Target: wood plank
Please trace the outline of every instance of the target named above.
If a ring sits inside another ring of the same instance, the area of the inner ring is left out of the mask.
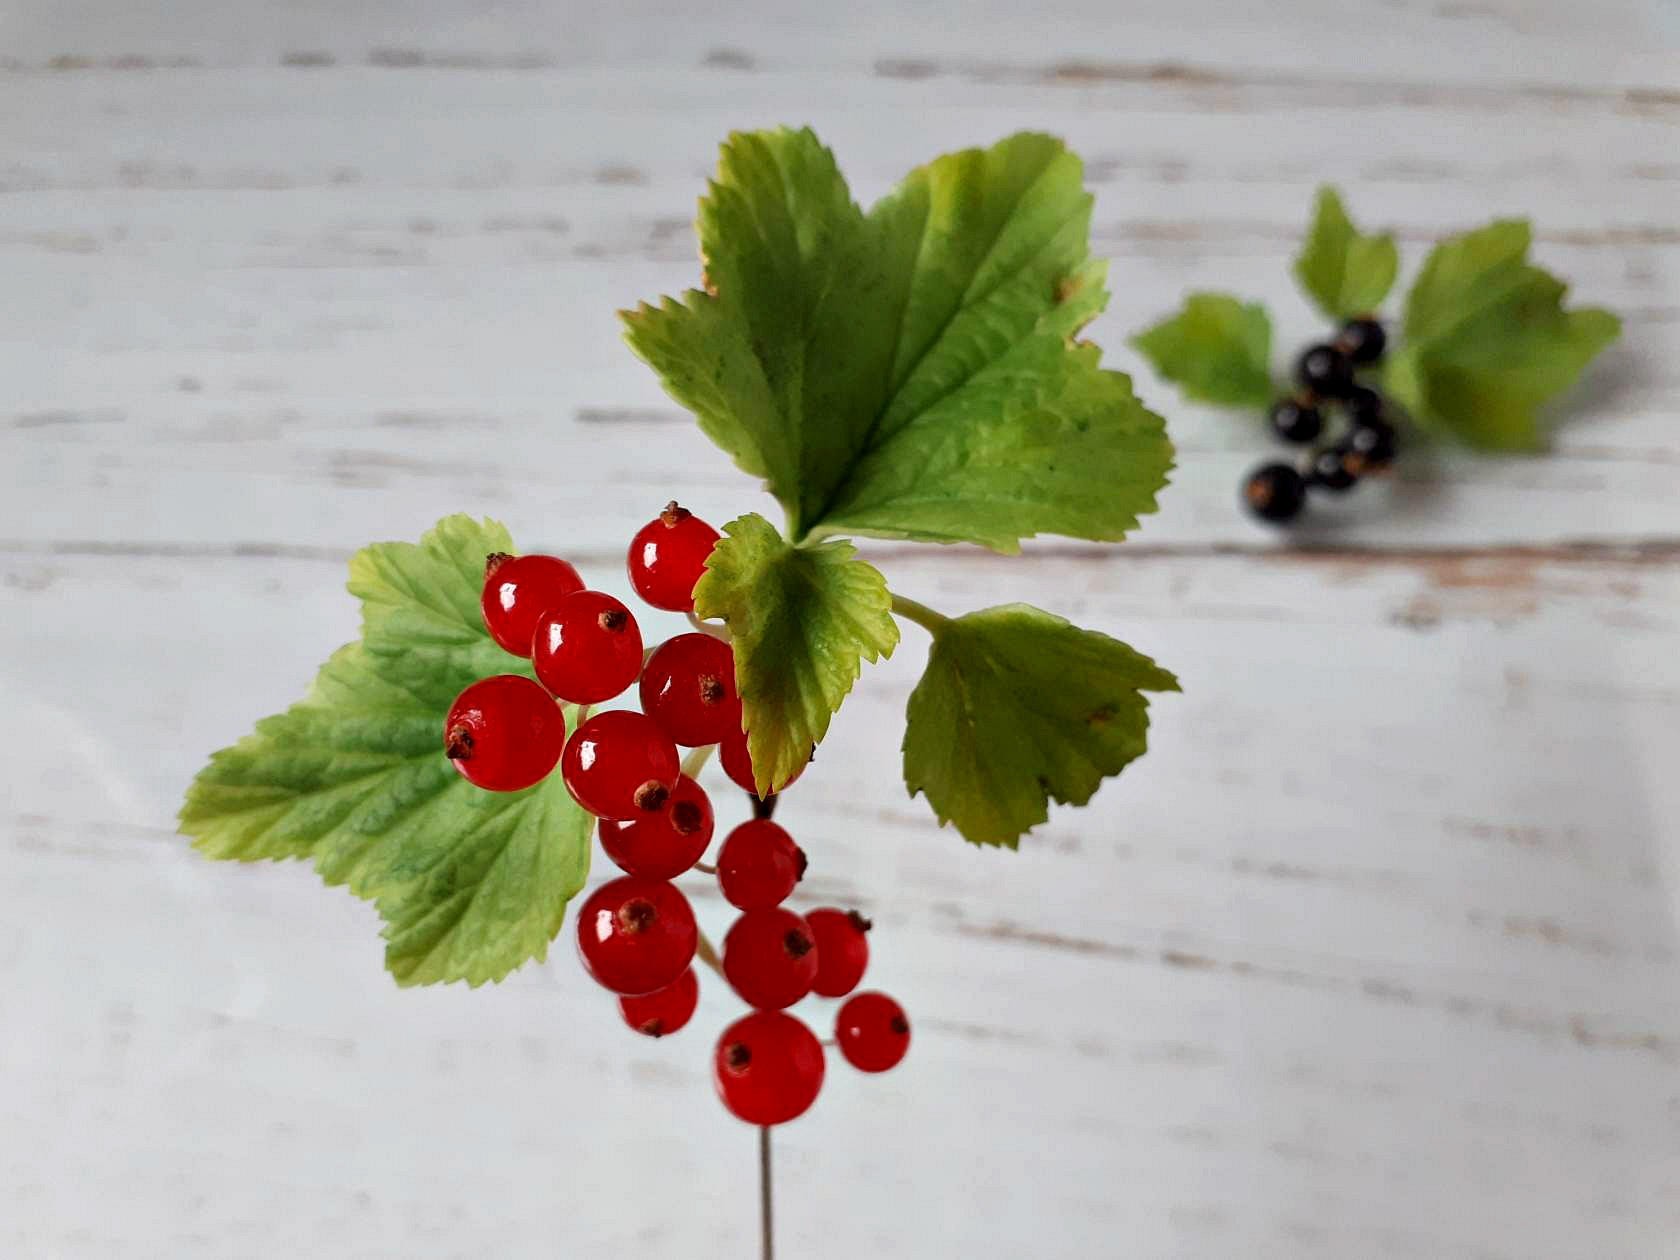
[[[1400,228],[1414,267],[1428,239],[1492,213],[1539,210],[1542,259],[1573,280],[1581,297],[1627,313],[1629,334],[1566,408],[1558,455],[1550,460],[1414,459],[1395,486],[1338,506],[1322,535],[1359,544],[1406,536],[1445,546],[1670,536],[1680,469],[1672,347],[1680,320],[1680,242],[1666,220],[1678,171],[1660,158],[1671,121],[1529,105],[1497,124],[1499,162],[1490,169],[1463,156],[1491,124],[1476,108],[1410,102],[1374,110],[1372,129],[1404,139],[1372,147],[1361,129],[1324,131],[1319,105],[1268,111],[1264,147],[1236,120],[1264,110],[1260,100],[1185,103],[1148,81],[1089,90],[1059,84],[949,85],[914,135],[883,124],[929,92],[912,83],[787,74],[621,74],[584,68],[505,75],[343,68],[301,81],[296,70],[0,77],[0,129],[12,139],[0,220],[0,255],[29,303],[0,304],[0,356],[12,387],[0,448],[20,474],[3,535],[12,541],[196,543],[206,523],[247,543],[343,547],[390,532],[411,533],[450,507],[515,516],[516,505],[550,501],[583,475],[623,487],[606,511],[587,514],[588,546],[624,537],[653,504],[680,490],[720,517],[757,502],[619,344],[612,309],[694,281],[690,211],[713,142],[732,123],[808,113],[856,163],[859,191],[872,194],[925,154],[1029,122],[1065,132],[1091,156],[1098,249],[1114,255],[1112,308],[1092,330],[1119,367],[1142,367],[1123,339],[1196,286],[1269,296],[1277,313],[1279,357],[1318,328],[1287,280],[1287,264],[1318,172],[1346,169],[1356,206]],[[1159,544],[1221,544],[1260,536],[1231,506],[1237,479],[1267,449],[1247,419],[1187,406],[1141,371],[1143,392],[1170,416],[1187,466],[1143,537]],[[608,125],[583,125],[611,82],[629,77]],[[98,527],[65,486],[100,491]],[[1116,129],[1143,103],[1159,132]],[[523,538],[553,525],[535,513],[514,523]]]
[[[1122,636],[1179,672],[1187,691],[1156,703],[1150,757],[1012,853],[972,852],[896,791],[898,727],[926,640],[912,627],[895,660],[867,672],[784,814],[815,858],[802,900],[861,905],[877,919],[873,980],[908,1002],[917,1045],[900,1072],[865,1080],[836,1063],[816,1111],[777,1137],[780,1238],[786,1254],[1568,1260],[1669,1255],[1680,1220],[1680,742],[1679,374],[1678,27],[1657,0],[1261,0],[1238,11],[1216,0],[898,2],[577,5],[546,0],[63,4],[14,0],[0,27],[0,696],[13,734],[0,799],[0,1114],[0,1253],[9,1256],[742,1256],[754,1245],[753,1140],[709,1096],[707,1052],[736,1004],[712,983],[692,1029],[661,1044],[632,1038],[574,964],[569,940],[500,987],[399,992],[382,971],[374,912],[297,867],[235,868],[198,859],[171,830],[174,807],[205,754],[300,694],[326,651],[356,631],[342,561],[366,539],[413,536],[452,509],[494,514],[619,592],[623,540],[673,492],[716,519],[766,506],[619,345],[613,309],[693,282],[692,206],[727,129],[810,120],[868,199],[926,156],[1030,126],[1063,134],[1086,158],[1115,299],[1092,333],[1120,368],[1140,368],[1123,339],[1194,287],[1226,288],[1272,301],[1281,357],[1318,330],[1286,272],[1314,186],[1335,177],[1363,219],[1397,227],[1411,267],[1434,237],[1496,214],[1534,213],[1541,261],[1629,319],[1627,337],[1568,405],[1553,458],[1493,461],[1431,451],[1284,541],[1246,524],[1231,503],[1237,478],[1266,449],[1247,420],[1181,404],[1143,371],[1139,388],[1170,417],[1182,457],[1160,514],[1118,551],[1044,541],[1029,562],[885,544],[866,548],[898,588],[952,612],[1021,597]],[[696,909],[715,935],[728,909],[696,878]]]
[[[153,68],[279,64],[310,70],[350,63],[397,70],[430,67],[497,74],[583,64],[682,66],[698,63],[734,74],[767,67],[920,70],[932,64],[1060,67],[1065,77],[1083,81],[1105,66],[1153,78],[1202,79],[1187,64],[1238,77],[1286,74],[1323,81],[1338,77],[1325,49],[1356,50],[1361,83],[1383,76],[1475,86],[1543,85],[1580,98],[1606,87],[1674,80],[1662,41],[1674,39],[1673,21],[1659,2],[1617,3],[1585,7],[1562,0],[1480,0],[1462,5],[1390,0],[1271,0],[1246,7],[1238,20],[1217,0],[1132,0],[1122,12],[1097,0],[1025,8],[999,0],[974,0],[955,23],[944,5],[868,0],[838,8],[809,1],[745,0],[722,12],[673,3],[638,0],[615,7],[611,20],[587,6],[538,0],[508,0],[489,12],[467,0],[416,5],[379,0],[347,10],[318,3],[171,3],[160,13],[144,6],[90,12],[41,0],[21,0],[11,9],[7,63],[24,71],[137,73]]]
[[[1142,1255],[1655,1256],[1680,1220],[1673,1093],[1680,1060],[1675,755],[1680,566],[1673,553],[1325,556],[1055,555],[1024,563],[904,549],[882,559],[901,588],[954,611],[1024,594],[1126,638],[1181,672],[1186,695],[1156,704],[1152,754],[1081,811],[1062,811],[1017,854],[972,852],[891,791],[899,716],[922,646],[914,628],[891,664],[868,671],[785,814],[815,858],[805,898],[863,906],[877,919],[875,978],[912,1005],[918,1044],[903,1073],[867,1082],[838,1069],[817,1111],[778,1139],[785,1246],[889,1254],[1104,1254],[1118,1237]],[[0,927],[0,985],[31,1018],[27,1035],[0,1039],[0,1118],[30,1143],[0,1142],[0,1171],[27,1210],[7,1215],[13,1253],[80,1256],[136,1244],[182,1255],[305,1248],[337,1254],[454,1254],[460,1247],[592,1255],[630,1244],[738,1256],[752,1226],[751,1145],[708,1098],[702,1061],[731,1004],[711,985],[694,1031],[658,1045],[629,1041],[561,944],[553,961],[492,990],[398,993],[380,971],[373,913],[297,868],[228,868],[197,859],[169,831],[173,804],[204,751],[292,697],[354,617],[332,559],[181,555],[5,557],[0,655],[33,668],[3,676],[7,713],[34,737],[13,748],[0,869],[31,917]],[[694,879],[701,920],[720,931],[726,908]],[[608,1192],[635,1172],[636,1201]]]

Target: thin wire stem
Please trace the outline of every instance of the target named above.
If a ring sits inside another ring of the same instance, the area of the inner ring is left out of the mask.
[[[774,1260],[773,1229],[772,1163],[771,1158],[771,1129],[763,1125],[760,1129],[759,1154],[761,1224],[762,1260]]]

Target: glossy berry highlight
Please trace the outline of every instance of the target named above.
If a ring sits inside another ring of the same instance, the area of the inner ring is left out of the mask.
[[[520,675],[499,675],[477,681],[464,689],[452,704],[444,724],[444,749],[456,769],[474,785],[491,791],[516,791],[531,787],[552,772],[566,742],[564,716],[558,704],[539,685]]]
[[[691,965],[671,984],[647,994],[619,997],[620,1013],[628,1027],[644,1035],[657,1038],[677,1032],[689,1022],[698,1004],[698,980]]]
[[[595,715],[581,724],[566,745],[560,764],[567,788],[581,806],[598,817],[614,820],[629,820],[662,812],[679,779],[680,763],[674,743],[645,715],[623,709]]]
[[[1363,386],[1354,386],[1345,399],[1345,404],[1350,422],[1355,426],[1370,425],[1382,422],[1384,413],[1384,403],[1381,395],[1374,390]]]
[[[1353,363],[1362,366],[1374,364],[1382,358],[1386,347],[1386,335],[1383,325],[1375,318],[1365,317],[1351,320],[1345,323],[1336,338],[1336,346],[1344,352]]]
[[[1297,361],[1296,378],[1300,386],[1314,395],[1325,398],[1339,398],[1345,396],[1354,383],[1353,367],[1349,358],[1333,345],[1319,344],[1308,348]]]
[[[1306,479],[1310,486],[1339,494],[1351,488],[1357,481],[1355,474],[1347,467],[1346,450],[1340,443],[1326,448],[1314,454],[1309,466]]]
[[[894,999],[880,992],[864,992],[849,998],[841,1007],[836,1017],[835,1038],[841,1053],[852,1066],[866,1072],[883,1072],[897,1065],[905,1057],[910,1043],[910,1026],[902,1008]]]
[[[521,657],[531,657],[537,620],[564,597],[584,588],[584,583],[574,567],[557,557],[542,555],[511,556],[504,553],[493,553],[486,557],[486,576],[481,598],[481,610],[486,627],[492,637],[504,650]]]
[[[747,1123],[758,1126],[771,1126],[789,1122],[807,1111],[820,1092],[825,1072],[824,1052],[818,1039],[801,1021],[780,1011],[759,1011],[731,1024],[718,1039],[714,1060],[714,1077],[719,1097],[730,1112]]]
[[[642,667],[643,642],[639,627],[628,609],[610,594],[583,589],[563,597],[538,618],[533,638],[532,659],[539,681],[556,696],[573,703],[600,703],[622,693],[636,678]]]
[[[1285,464],[1275,463],[1262,466],[1250,474],[1243,487],[1242,496],[1245,505],[1251,513],[1263,520],[1274,523],[1285,523],[1298,515],[1305,501],[1305,481],[1297,470]]]
[[[602,818],[598,828],[603,850],[614,863],[629,874],[655,879],[671,879],[692,868],[709,847],[714,831],[714,813],[706,792],[691,778],[681,775],[662,811],[626,821]]]
[[[719,743],[719,761],[726,775],[738,786],[755,797],[759,796],[754,779],[754,768],[748,746],[747,736],[744,732],[733,734]],[[787,781],[772,790],[781,791],[792,785],[803,774],[805,767],[801,766]]]
[[[597,982],[614,993],[630,996],[650,994],[676,982],[695,956],[698,928],[686,897],[669,882],[624,876],[600,886],[584,903],[577,916],[579,953],[586,969]]]
[[[720,890],[727,901],[739,909],[748,910],[773,907],[786,900],[805,873],[808,859],[786,830],[772,821],[755,819],[737,826],[726,838],[717,858],[717,874]]]
[[[866,934],[872,926],[871,922],[855,910],[847,911],[827,907],[812,910],[805,917],[816,944],[818,964],[811,991],[825,997],[841,997],[851,992],[862,979],[868,964],[869,948]]]
[[[741,703],[736,687],[734,652],[729,644],[705,632],[676,635],[654,651],[642,672],[639,692],[642,709],[679,745],[694,747],[716,744],[741,732]]]
[[[706,561],[719,538],[718,531],[676,503],[671,501],[657,517],[639,530],[632,539],[627,558],[628,573],[633,587],[642,599],[656,608],[679,612],[692,612],[694,587],[704,572]]]
[[[1381,419],[1367,423],[1355,424],[1344,440],[1347,466],[1357,475],[1366,475],[1387,470],[1398,453],[1398,435],[1394,427]]]
[[[1269,423],[1278,437],[1289,443],[1302,444],[1314,441],[1323,430],[1323,416],[1316,406],[1298,399],[1284,398],[1274,403],[1269,413]]]
[[[721,959],[725,977],[745,1003],[760,1010],[781,1009],[795,1004],[811,991],[818,965],[814,936],[803,917],[783,907],[747,911],[740,916],[725,937]]]

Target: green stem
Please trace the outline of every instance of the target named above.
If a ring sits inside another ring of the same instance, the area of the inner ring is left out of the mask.
[[[941,614],[921,603],[894,592],[891,597],[891,609],[894,614],[916,623],[933,635],[937,635],[950,624],[952,619]]]
[[[732,642],[732,635],[727,624],[716,624],[703,620],[692,611],[687,614],[687,618],[693,628],[698,632],[707,634],[726,642]]]

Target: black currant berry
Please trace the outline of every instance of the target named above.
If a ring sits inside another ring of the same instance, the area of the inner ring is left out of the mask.
[[[1292,443],[1307,443],[1316,439],[1323,429],[1323,418],[1321,412],[1309,403],[1298,399],[1286,398],[1277,401],[1270,410],[1269,417],[1272,428],[1282,440]]]
[[[1345,492],[1357,482],[1357,476],[1347,467],[1347,452],[1344,446],[1337,444],[1320,450],[1312,457],[1307,475],[1308,485],[1336,493]]]
[[[1349,469],[1357,476],[1384,471],[1391,465],[1398,452],[1397,434],[1393,426],[1381,420],[1356,425],[1344,440],[1346,449],[1345,461]]]
[[[1346,322],[1337,337],[1336,345],[1355,363],[1362,366],[1372,364],[1380,360],[1386,347],[1386,333],[1381,323],[1374,318],[1364,317]]]
[[[1383,423],[1384,400],[1376,391],[1366,387],[1354,385],[1344,401],[1353,426],[1369,426]]]
[[[1259,518],[1276,523],[1285,522],[1295,517],[1301,510],[1305,497],[1305,481],[1295,469],[1281,462],[1261,466],[1250,474],[1243,486],[1243,500],[1248,509]]]
[[[1319,344],[1308,348],[1297,361],[1296,377],[1302,387],[1321,397],[1338,398],[1345,396],[1353,384],[1353,367],[1349,358],[1333,345]]]

